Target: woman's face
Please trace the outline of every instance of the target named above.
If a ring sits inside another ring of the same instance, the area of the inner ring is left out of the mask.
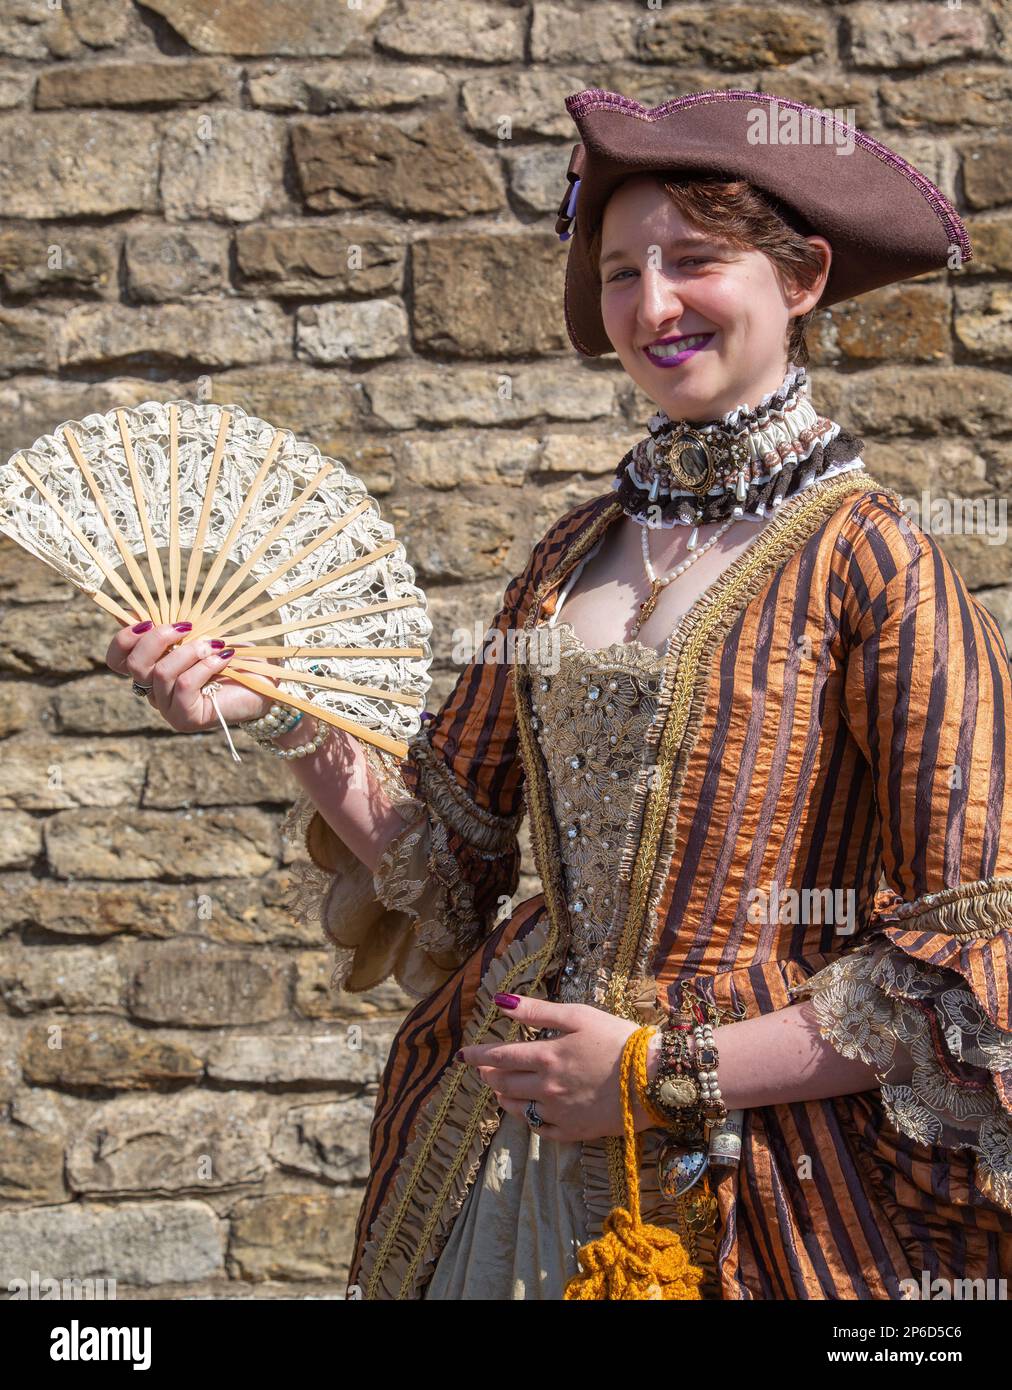
[[[788,318],[803,314],[818,303],[832,258],[829,243],[819,236],[806,239],[823,251],[823,271],[811,290],[782,289],[771,262],[761,251],[741,251],[709,238],[679,212],[653,176],[640,174],[624,182],[607,202],[601,231],[601,306],[605,330],[626,372],[670,418],[704,423],[745,403],[753,409],[763,395],[780,387],[787,369],[786,347]],[[679,353],[676,345],[661,346],[664,339],[705,336]]]

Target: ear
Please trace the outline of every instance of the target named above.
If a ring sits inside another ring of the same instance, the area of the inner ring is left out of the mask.
[[[810,236],[805,238],[809,245],[819,252],[823,263],[819,276],[809,288],[790,285],[785,292],[789,311],[789,318],[800,317],[815,308],[823,292],[827,280],[832,259],[832,246],[823,236]]]

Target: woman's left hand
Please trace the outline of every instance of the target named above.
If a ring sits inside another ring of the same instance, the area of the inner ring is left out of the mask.
[[[522,1118],[531,1099],[545,1122],[537,1131],[538,1135],[561,1142],[591,1139],[624,1134],[619,1085],[621,1056],[626,1040],[640,1025],[590,1005],[551,1002],[538,998],[514,995],[519,1001],[515,1008],[503,1010],[529,1027],[560,1029],[560,1037],[542,1040],[474,1044],[463,1047],[457,1055],[462,1062],[474,1066],[483,1082],[492,1088],[503,1110]],[[635,1077],[630,1078],[634,1124],[637,1131],[655,1126],[635,1095]],[[655,1032],[648,1055],[648,1075],[653,1075]]]

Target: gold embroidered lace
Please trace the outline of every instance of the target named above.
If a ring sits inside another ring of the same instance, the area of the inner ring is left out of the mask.
[[[559,622],[561,658],[558,673],[534,675],[533,722],[549,773],[572,926],[569,953],[557,995],[558,1001],[603,1004],[608,973],[609,947],[624,907],[619,868],[627,836],[637,837],[638,827],[629,825],[630,809],[651,771],[644,745],[645,733],[656,716],[663,657],[637,641],[588,652],[568,622]]]
[[[1012,1073],[1012,1034],[996,1027],[969,986],[953,970],[935,969],[922,960],[912,960],[891,940],[875,940],[854,948],[791,990],[793,998],[811,998],[822,1035],[845,1057],[861,1059],[881,1076],[890,1070],[899,1041],[909,1050],[915,1068],[908,1084],[879,1083],[883,1110],[898,1131],[921,1143],[975,1151],[980,1182],[994,1199],[1012,1211],[1012,1124],[989,1080],[972,1087],[954,1071],[953,1063],[967,1064],[997,1076]],[[896,920],[915,922],[917,931],[945,930],[971,943],[1003,928],[1012,898],[1009,885],[983,881],[944,890],[917,904],[902,905]]]
[[[559,621],[559,669],[533,672],[533,726],[546,761],[572,927],[565,962],[552,997],[559,1002],[603,1005],[611,961],[627,903],[624,866],[639,835],[644,782],[651,776],[652,755],[645,750],[645,734],[657,715],[663,656],[637,641],[588,651],[568,622]],[[544,1144],[523,1120],[505,1113],[491,1141],[480,1179],[472,1185],[424,1295],[429,1300],[562,1298],[566,1281],[578,1272],[576,1250],[599,1234],[612,1202],[605,1140]],[[642,1132],[640,1178],[642,1219],[670,1226],[674,1221],[672,1206],[660,1193],[655,1162],[664,1133],[654,1129]],[[535,952],[548,924],[529,934],[524,949]],[[712,1292],[716,1273],[707,1269]]]

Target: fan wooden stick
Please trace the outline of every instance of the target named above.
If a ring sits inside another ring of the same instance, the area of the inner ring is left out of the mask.
[[[402,758],[407,756],[408,743],[393,738],[285,692],[285,702],[320,720]],[[422,648],[351,648],[325,647],[293,648],[282,646],[249,649],[279,655],[329,656],[368,654],[375,657],[390,655],[423,656]],[[222,674],[223,678],[232,679],[252,690],[273,699],[278,693],[276,687],[258,679],[259,668],[268,669],[280,678],[302,681],[304,674],[292,668],[270,666],[266,663],[253,663],[249,673],[235,669],[234,661]],[[304,683],[345,689],[351,692],[374,694],[399,703],[423,704],[423,696],[404,696],[399,693],[341,682],[333,678],[312,678],[306,674]],[[126,612],[100,594],[96,592],[89,594],[125,625],[133,624],[135,614]],[[175,645],[183,645],[188,635]]]
[[[286,667],[253,658],[244,658],[240,661],[237,656],[230,663],[228,670],[240,669],[258,674],[273,675],[303,684],[349,693],[386,699],[395,703],[419,707],[424,706],[424,698],[415,694],[397,692],[344,680],[340,678],[316,675],[297,668]]]
[[[138,517],[147,553],[150,571],[158,594],[157,621],[164,624],[169,621],[170,607],[165,587],[163,570],[156,543],[151,528],[148,506],[143,481],[138,470],[132,441],[129,434],[125,410],[119,407],[115,412],[125,459],[129,473]]]
[[[306,500],[311,497],[328,473],[334,472],[334,464],[325,463],[318,474],[307,483],[282,518],[267,534],[256,549],[249,553],[232,576],[214,595],[214,602],[203,611],[202,620],[195,624],[205,633],[210,622],[221,606],[235,591],[260,559],[284,531],[286,526]],[[284,565],[275,570],[251,592],[254,596],[274,580],[275,575],[288,573],[297,560],[288,558]],[[194,612],[200,613],[200,604]]]
[[[181,563],[181,552],[179,540],[179,474],[178,407],[170,402],[169,409],[169,449],[170,463],[169,476],[170,498],[169,543],[170,622],[175,623],[179,618]]]
[[[13,461],[25,475],[60,518],[109,581],[130,606],[130,617],[107,596],[96,590],[86,589],[90,596],[110,614],[131,621],[136,621],[134,614],[151,611],[152,599],[142,576],[125,541],[115,524],[72,435],[65,429],[64,436],[71,452],[82,471],[96,499],[104,520],[126,561],[129,569],[141,588],[147,595],[148,603],[141,602],[123,581],[117,572],[110,567],[21,454],[14,456]]]
[[[311,646],[294,648],[282,645],[253,645],[234,647],[238,656],[315,658],[320,657],[342,658],[357,657],[424,657],[425,651],[420,647],[363,647]]]
[[[221,543],[217,554],[189,616],[196,626],[212,593],[234,543],[241,533],[244,521],[258,496],[260,487],[269,470],[284,439],[283,432],[276,430],[255,478],[251,484],[226,536]],[[304,492],[303,496],[309,496],[332,469],[334,465],[326,463]],[[248,572],[248,568],[264,552],[261,547],[243,563],[241,573]],[[301,496],[284,518],[285,524],[301,502]],[[280,534],[283,525],[270,535]],[[233,575],[233,581],[241,582]]]
[[[315,488],[323,474],[322,470],[282,519],[247,558],[223,588],[209,609],[195,623],[195,630],[201,635],[213,627],[216,631],[223,618],[241,610],[278,578],[282,577],[309,555],[343,529],[370,507],[370,499],[366,497],[314,539],[289,557],[255,585],[246,590],[222,611],[218,611],[225,598],[231,594],[252,567],[266,551],[270,544],[279,537],[304,500]],[[307,588],[303,592],[313,591]]]
[[[278,636],[291,632],[296,632],[314,628],[327,621],[338,621],[414,606],[415,600],[409,596],[400,599],[386,600],[352,609],[334,611],[304,620],[297,620],[284,624],[278,624],[233,634],[225,632],[221,635],[232,637],[233,643],[240,642],[251,643],[262,637]]]
[[[366,727],[357,722],[335,714],[301,698],[289,692],[285,692],[284,702],[338,729],[351,734],[401,758],[406,758],[408,750],[407,743]],[[236,671],[228,677],[256,692],[273,699],[277,696],[277,687],[253,674]]]
[[[225,621],[242,614],[242,620],[246,622],[265,613],[274,611],[281,604],[314,592],[394,551],[400,542],[395,539],[383,543],[376,549],[354,559],[322,576],[310,580],[297,588],[275,595],[268,594],[268,600],[247,613],[243,612],[250,600],[274,582],[275,574],[266,576],[262,582],[244,592],[236,602],[214,616],[214,621],[210,621],[210,615],[205,614],[205,621],[197,625],[194,630],[195,636],[202,636],[212,629],[217,636],[230,631]],[[288,568],[287,564],[283,569],[275,573],[284,576]]]
[[[246,602],[237,602],[218,614],[214,622],[195,628],[193,632],[198,638],[212,630],[220,637],[227,637],[235,631],[235,622],[228,619],[242,620],[245,624],[264,613],[274,613],[280,603],[293,599],[298,599],[307,594],[316,594],[317,589],[322,589],[336,580],[368,563],[368,557],[360,556],[346,564],[339,564],[338,569],[320,575],[274,598],[269,594],[264,601],[245,614]],[[263,583],[247,590],[243,598],[258,594],[265,585],[273,581],[269,573]]]
[[[213,455],[204,489],[203,501],[197,531],[191,551],[187,572],[186,585],[179,614],[179,620],[188,619],[194,589],[202,564],[206,534],[231,418],[230,412],[222,409]],[[174,543],[179,545],[178,528]]]

